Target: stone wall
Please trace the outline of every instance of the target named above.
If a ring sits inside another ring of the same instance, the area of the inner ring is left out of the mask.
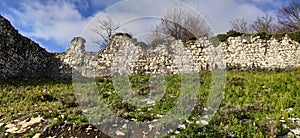
[[[130,74],[134,73],[155,74],[171,74],[188,73],[192,71],[211,70],[215,68],[220,68],[230,70],[266,70],[289,69],[300,66],[300,52],[299,43],[286,37],[279,41],[273,38],[266,40],[260,39],[259,36],[253,37],[229,37],[226,42],[219,43],[206,38],[199,38],[196,42],[184,44],[177,41],[163,41],[154,45],[146,45],[131,38],[126,35],[119,34],[112,39],[106,48],[98,52],[85,52],[85,39],[76,36],[71,42],[69,49],[65,52],[61,53],[50,53],[31,40],[19,34],[6,19],[0,15],[0,78],[17,77],[71,77],[72,75],[80,75],[88,77],[94,77],[109,76],[119,74]]]
[[[184,63],[178,60],[182,60],[182,56],[175,47],[183,44],[176,43],[169,45],[160,44],[160,45],[151,48],[145,49],[141,46],[133,39],[129,38],[126,36],[116,36],[108,45],[105,49],[97,53],[87,52],[84,51],[84,44],[85,40],[83,38],[77,37],[72,40],[70,48],[68,49],[66,53],[58,56],[64,64],[68,64],[77,71],[84,76],[92,77],[95,76],[109,76],[113,73],[126,74],[135,74],[139,73],[146,74],[178,74],[183,67],[179,67]],[[193,72],[198,70],[195,64],[189,64],[190,67],[193,67]],[[191,56],[186,59],[191,59],[190,63],[194,57],[190,54],[186,54],[183,56]],[[201,69],[207,69],[207,64],[205,63]],[[190,49],[187,47],[181,47],[185,49]],[[204,54],[202,56],[208,59]],[[182,69],[181,72],[185,72]]]
[[[299,43],[290,39],[286,36],[280,41],[276,40],[274,37],[269,40],[263,40],[258,36],[256,37],[247,37],[245,38],[241,37],[229,38],[228,41],[230,43],[223,43],[221,44],[226,54],[226,61],[228,69],[235,68],[245,70],[254,70],[252,69],[258,70],[262,69],[263,70],[288,69],[300,66],[300,47]]]
[[[4,18],[0,14],[0,78],[17,77],[50,77],[65,76],[60,73],[58,68],[60,65],[59,59],[56,58],[56,54],[47,52],[44,48],[41,48],[38,44],[27,38],[19,34],[18,31],[13,28],[9,21]]]
[[[192,68],[185,71],[193,70],[198,72],[202,70],[211,70],[215,68],[221,68],[229,70],[282,70],[295,68],[300,66],[300,52],[299,43],[286,37],[279,41],[273,38],[266,40],[260,39],[259,36],[253,37],[232,37],[228,38],[227,42],[222,42],[217,45],[213,45],[211,41],[207,38],[200,38],[194,43],[184,45],[180,42],[162,43],[156,46],[144,48],[134,39],[123,36],[116,36],[105,49],[97,53],[88,53],[84,51],[84,38],[73,38],[71,46],[61,61],[77,69],[82,74],[85,76],[108,76],[113,75],[110,73],[129,74],[135,73],[154,74],[173,74],[184,73],[184,68],[187,67]]]

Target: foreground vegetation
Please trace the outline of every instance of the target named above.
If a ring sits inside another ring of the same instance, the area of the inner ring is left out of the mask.
[[[184,137],[264,137],[285,136],[291,129],[300,128],[296,124],[287,118],[300,118],[300,69],[296,69],[291,71],[251,72],[227,72],[226,88],[224,94],[219,110],[206,126],[201,127],[197,124],[210,91],[211,74],[207,72],[199,74],[200,78],[201,87],[199,91],[199,102],[192,113],[188,121],[184,122],[185,128],[180,128],[169,134]],[[63,124],[77,124],[88,123],[87,118],[82,114],[75,97],[71,79],[56,79],[34,78],[27,79],[23,78],[13,78],[15,79],[0,80],[0,123],[8,124],[14,120],[23,120],[30,117],[41,116],[47,120],[51,126]],[[170,76],[165,77],[167,84],[166,93],[162,98],[154,104],[141,108],[123,103],[121,98],[117,94],[110,78],[98,78],[96,79],[99,92],[101,97],[105,99],[105,102],[115,114],[123,118],[139,121],[151,121],[158,118],[155,114],[166,114],[174,105],[179,93],[178,88],[180,88],[180,76]],[[130,76],[130,83],[136,94],[141,95],[149,94],[149,76],[145,75]],[[5,133],[4,124],[0,128],[0,133]],[[35,131],[30,131],[28,137],[37,132]]]

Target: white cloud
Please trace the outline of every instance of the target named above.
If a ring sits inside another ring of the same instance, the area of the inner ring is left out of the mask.
[[[121,28],[121,31],[127,31],[134,34],[135,36],[144,35],[151,30],[154,25],[159,22],[159,18],[155,17],[160,17],[168,10],[175,7],[185,5],[176,0],[126,0],[116,3],[118,0],[107,1],[101,0],[99,1],[93,0],[88,3],[84,2],[84,7],[93,9],[105,6],[108,8],[104,11],[102,11],[97,14],[87,18],[82,17],[82,16],[76,8],[79,4],[72,4],[65,1],[59,1],[47,2],[43,4],[36,1],[31,2],[30,4],[26,3],[22,4],[23,11],[19,10],[13,9],[15,18],[14,21],[33,30],[29,31],[20,30],[22,34],[26,35],[32,38],[39,38],[47,40],[53,40],[64,47],[67,48],[71,39],[75,36],[81,35],[87,39],[87,50],[98,50],[99,46],[93,45],[92,40],[97,38],[98,36],[91,32],[91,28],[96,25],[93,17],[103,18],[105,16],[109,15],[115,22],[124,23]],[[262,16],[265,14],[263,10],[258,8],[253,2],[248,2],[244,0],[180,0],[201,13],[211,26],[215,34],[227,32],[230,28],[230,21],[231,21],[237,18],[244,18],[250,22],[256,19],[257,16]],[[81,3],[83,0],[75,0],[75,3]],[[256,2],[263,2],[260,0],[252,0]],[[275,0],[268,0],[268,2],[272,2]],[[109,7],[106,6],[113,4],[115,4]],[[150,16],[154,18],[146,18]]]
[[[20,25],[24,27],[31,28],[30,31],[26,31],[22,30],[20,32],[25,35],[32,38],[37,38],[46,40],[54,40],[58,44],[65,48],[69,47],[69,43],[72,38],[79,35],[89,20],[82,17],[80,13],[75,9],[74,5],[66,2],[49,2],[45,4],[40,3],[36,1],[32,1],[30,4],[26,3],[21,4],[23,10],[12,9],[15,17]]]
[[[257,16],[262,16],[265,14],[263,10],[259,8],[252,3],[246,2],[240,2],[237,0],[196,0],[183,0],[181,1],[189,5],[185,5],[179,1],[175,0],[163,0],[165,1],[157,0],[126,0],[118,3],[108,8],[104,11],[100,12],[96,17],[101,19],[108,15],[112,17],[116,22],[123,23],[127,21],[130,21],[123,25],[122,29],[131,33],[139,37],[139,35],[144,35],[151,30],[154,25],[159,22],[159,18],[145,18],[149,16],[161,17],[168,10],[180,6],[187,6],[200,12],[210,25],[215,34],[226,33],[230,28],[230,21],[231,21],[237,18],[243,18],[251,22],[256,19]],[[93,47],[98,47],[93,45],[90,41],[94,40],[98,37],[87,29],[84,31],[83,36],[85,36],[87,40],[87,46],[92,48]],[[90,28],[96,24],[92,23],[88,27]],[[132,20],[136,18],[140,18],[137,20]]]
[[[251,22],[256,19],[257,16],[261,16],[265,14],[263,10],[250,3],[243,3],[239,2],[236,0],[208,0],[210,1],[204,0],[193,1],[191,0],[187,0],[184,2],[186,2],[201,12],[210,24],[215,33],[216,34],[223,33],[227,32],[230,28],[230,21],[231,21],[237,18],[243,18]]]
[[[110,16],[116,23],[120,23],[121,27],[119,31],[124,32],[128,32],[134,35],[140,41],[145,41],[155,25],[160,21],[160,17],[164,14],[170,9],[177,7],[183,3],[173,0],[163,0],[165,1],[157,0],[126,0],[118,3],[109,7],[104,11],[98,13],[95,17],[97,18],[90,23],[83,33],[83,35],[87,40],[87,49],[90,50],[100,46],[95,45],[92,41],[95,41],[95,39],[100,38],[90,30],[95,27],[97,19],[103,19],[107,16]]]

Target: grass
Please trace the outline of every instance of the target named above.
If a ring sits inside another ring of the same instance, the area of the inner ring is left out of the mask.
[[[201,119],[201,115],[210,91],[211,74],[209,72],[205,73],[199,74],[200,78],[199,100],[197,105],[185,125],[187,129],[177,129],[178,133],[175,136],[182,137],[227,137],[233,135],[236,137],[271,137],[277,135],[285,135],[290,130],[284,127],[280,120],[286,120],[287,124],[291,129],[299,127],[288,120],[288,118],[300,118],[300,95],[299,91],[300,87],[300,68],[290,71],[253,72],[251,71],[237,72],[227,71],[227,80],[223,99],[221,103],[220,108],[210,121],[208,125],[201,127],[195,122]],[[0,115],[1,123],[7,123],[13,120],[40,115],[48,120],[51,125],[58,125],[64,123],[73,123],[75,124],[88,123],[87,118],[82,114],[75,97],[71,79],[21,78],[0,80]],[[112,79],[108,78],[96,78],[97,86],[100,97],[104,99],[105,104],[109,105],[110,110],[122,118],[131,119],[135,119],[141,122],[151,121],[160,117],[156,114],[162,115],[167,114],[169,110],[173,108],[180,94],[181,80],[181,76],[165,76],[166,92],[160,96],[163,97],[154,104],[151,104],[141,107],[126,103],[122,99],[118,94],[114,87]],[[150,75],[135,75],[130,77],[130,85],[133,90],[132,94],[140,96],[150,95],[150,89],[154,88],[149,83]],[[31,136],[37,132],[33,130],[24,136]],[[168,136],[176,134],[172,131]],[[5,131],[2,126],[0,133]],[[156,90],[162,91],[160,88]]]
[[[64,121],[67,121],[77,123],[88,122],[82,118],[86,118],[82,115],[81,116],[81,111],[77,105],[72,86],[71,79],[56,79],[34,78],[27,79],[25,78],[13,78],[15,79],[0,80],[0,117],[4,118],[4,123],[9,122],[16,119],[20,119],[25,118],[29,116],[37,116],[39,115],[54,122],[54,118],[61,119]],[[61,115],[65,116],[63,119],[61,116]],[[80,121],[75,121],[79,119]]]

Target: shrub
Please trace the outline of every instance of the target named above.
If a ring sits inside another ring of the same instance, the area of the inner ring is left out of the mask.
[[[224,42],[227,41],[227,37],[228,38],[226,34],[221,34],[217,35],[217,37],[218,38],[220,42]]]
[[[231,30],[227,32],[227,36],[230,37],[234,37],[241,36],[244,34],[234,30]]]
[[[268,34],[265,32],[261,32],[254,34],[254,37],[259,36],[260,36],[260,39],[267,40],[271,40],[269,39],[273,36],[269,34]]]
[[[300,43],[300,30],[295,31],[293,32],[285,33],[269,34],[265,32],[259,32],[255,34],[246,34],[238,32],[234,30],[231,30],[229,31],[225,34],[219,34],[216,36],[219,40],[221,42],[226,42],[229,37],[246,36],[251,36],[251,35],[255,37],[258,36],[260,36],[260,39],[266,40],[270,40],[272,37],[279,41],[281,41],[285,36],[286,34],[287,36],[287,37],[291,39]]]
[[[280,41],[285,37],[286,33],[279,33],[277,34],[273,34],[273,36],[276,40]]]
[[[244,34],[234,30],[231,30],[229,31],[225,34],[221,34],[217,35],[217,39],[218,38],[220,42],[224,42],[228,40],[227,39],[230,37],[234,37],[241,36]]]
[[[295,41],[299,42],[300,44],[300,30],[297,31],[288,33],[288,37]]]

